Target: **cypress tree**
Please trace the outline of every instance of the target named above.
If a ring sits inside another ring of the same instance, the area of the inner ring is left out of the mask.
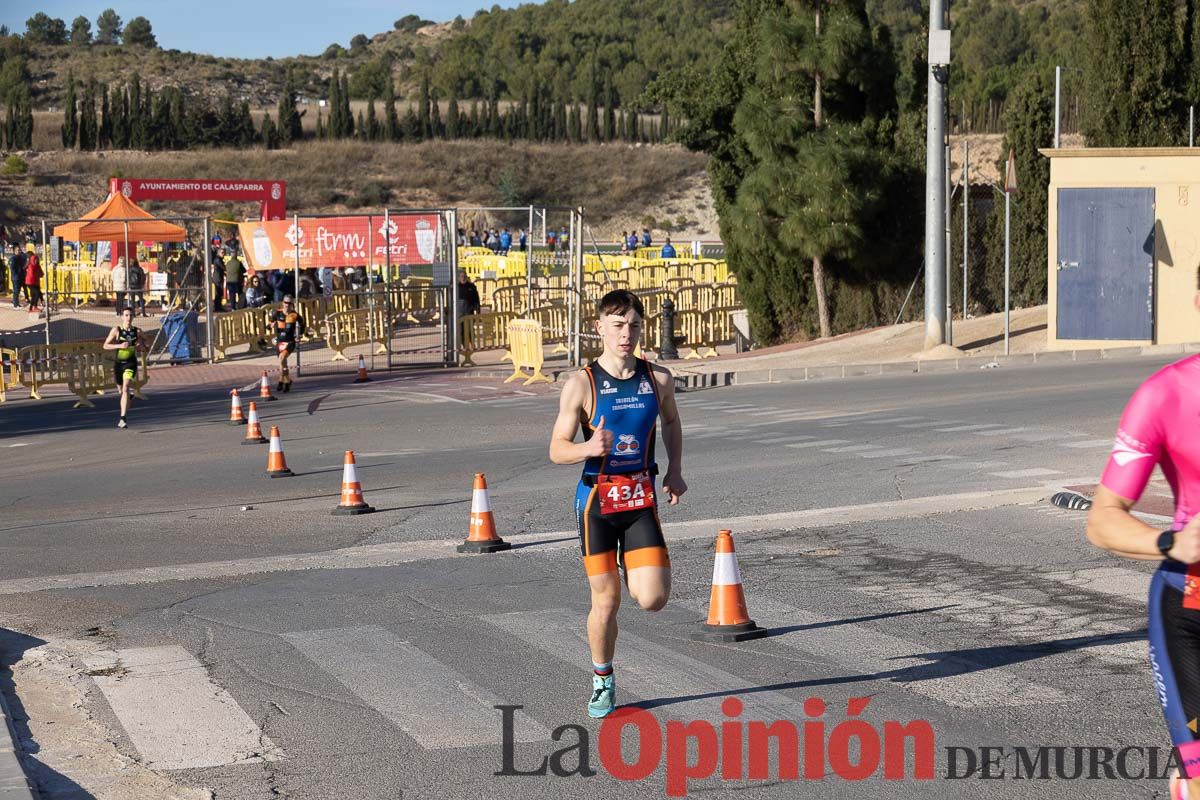
[[[101,103],[100,118],[100,124],[98,132],[98,147],[102,150],[108,150],[112,145],[113,130],[109,88],[101,83],[100,88]]]
[[[375,107],[375,99],[373,94],[369,97],[366,119],[366,124],[364,138],[371,141],[378,141],[381,136],[381,128],[378,122]]]
[[[94,78],[89,78],[85,86],[80,109],[80,120],[78,128],[78,142],[80,151],[92,151],[96,149],[99,131],[97,126],[96,111],[96,100],[97,84]]]
[[[289,70],[278,102],[277,113],[277,127],[279,140],[282,146],[287,147],[294,141],[300,141],[303,137],[302,121],[296,105],[296,97],[297,91],[293,72]]]
[[[1002,176],[1009,149],[1013,150],[1020,191],[1011,198],[1011,302],[1018,307],[1046,303],[1047,206],[1050,162],[1037,151],[1053,138],[1053,90],[1048,76],[1041,70],[1031,68],[1015,85],[1005,107],[1005,136],[999,168]],[[988,221],[986,274],[976,276],[971,282],[986,305],[998,310],[1003,308],[1004,284],[1004,201],[999,199]]]
[[[144,126],[141,121],[142,109],[142,98],[139,73],[135,72],[132,77],[129,89],[128,124],[128,146],[132,149],[142,149],[144,145]]]
[[[275,150],[279,149],[280,143],[277,128],[269,114],[265,114],[262,122],[261,139],[264,148],[268,150]]]
[[[660,143],[666,142],[670,132],[670,120],[669,111],[666,105],[664,104],[662,111],[657,140]]]
[[[69,72],[66,94],[64,100],[64,122],[61,128],[61,138],[64,149],[74,149],[78,139],[78,131],[76,85],[73,73]]]
[[[498,88],[494,88],[493,93],[488,106],[489,127],[488,134],[493,137],[498,138],[502,137],[504,133],[504,121],[500,114],[498,103]]]
[[[471,138],[477,138],[481,136],[481,122],[478,102],[477,98],[472,100],[470,119],[470,123],[468,135]]]
[[[114,88],[113,145],[114,149],[126,149],[129,145],[129,116],[128,112],[129,102],[127,87]]]
[[[571,142],[578,143],[582,141],[582,129],[581,116],[578,103],[572,99],[569,114],[569,138]]]
[[[314,137],[318,140],[325,139],[325,133],[323,119],[321,110],[318,108],[318,115],[316,121]]]
[[[356,131],[355,127],[354,118],[350,106],[350,102],[349,81],[348,74],[343,73],[341,80],[341,85],[339,93],[339,97],[341,105],[344,128],[341,135],[346,138],[350,138],[354,136]],[[359,127],[361,130],[361,111],[360,113]]]
[[[340,94],[340,81],[338,69],[334,68],[329,84],[327,104],[329,108],[329,123],[327,134],[330,138],[340,138],[342,128]]]
[[[591,69],[591,86],[587,111],[587,117],[586,124],[588,141],[595,142],[600,139],[599,102],[600,89],[596,72],[596,60],[594,52],[593,55]]]
[[[459,108],[456,93],[452,93],[450,98],[446,123],[446,139],[457,139],[459,136]]]
[[[606,75],[605,81],[604,96],[605,107],[603,136],[605,141],[612,141],[617,138],[616,115],[616,111],[615,107],[617,98],[613,85],[610,71]]]
[[[625,133],[625,140],[631,142],[638,142],[638,115],[637,111],[631,110],[626,114]]]
[[[400,137],[400,124],[395,102],[395,95],[393,81],[389,70],[389,72],[384,91],[385,107],[385,119],[384,138],[388,141],[397,142]]]
[[[427,139],[431,137],[432,131],[430,84],[427,72],[421,79],[418,112],[421,137]]]
[[[248,147],[256,140],[256,132],[248,100],[244,100],[241,105],[239,116],[239,124],[238,145],[241,147]]]
[[[444,133],[440,112],[439,99],[436,90],[431,92],[431,134],[434,138],[443,137]]]
[[[33,123],[31,98],[28,85],[21,83],[14,89],[10,90],[8,97],[7,134],[7,146],[11,149],[30,149],[32,145]]]
[[[360,110],[358,113],[357,125],[355,130],[359,139],[364,140],[368,139],[369,133],[366,128],[363,112]]]
[[[409,105],[402,119],[401,126],[402,138],[407,141],[418,141],[421,137],[422,128],[418,114],[411,104]]]

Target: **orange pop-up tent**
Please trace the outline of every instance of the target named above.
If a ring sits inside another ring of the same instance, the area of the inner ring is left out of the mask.
[[[119,193],[114,193],[106,201],[83,216],[80,221],[65,223],[54,228],[54,235],[70,241],[85,242],[130,240],[141,241],[179,242],[185,240],[187,231],[182,227],[156,218]]]

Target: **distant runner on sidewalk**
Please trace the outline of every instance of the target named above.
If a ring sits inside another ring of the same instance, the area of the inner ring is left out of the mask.
[[[658,420],[662,420],[662,438],[670,461],[661,483],[673,506],[688,489],[681,473],[682,435],[671,372],[633,355],[645,322],[642,300],[627,290],[615,290],[600,299],[597,328],[605,348],[598,360],[572,375],[564,387],[549,449],[550,460],[558,464],[585,463],[576,494],[575,508],[583,560],[590,587],[591,605],[587,626],[594,673],[588,715],[603,718],[615,708],[615,682],[613,666],[622,583],[618,569],[625,570],[628,593],[644,610],[657,611],[665,606],[671,590],[670,560],[657,511],[655,443]],[[584,441],[577,443],[573,440],[582,425]]]

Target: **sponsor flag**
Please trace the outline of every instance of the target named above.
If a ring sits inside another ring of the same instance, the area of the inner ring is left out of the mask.
[[[300,219],[298,227],[293,220],[262,221],[238,223],[239,236],[248,265],[256,270],[295,268],[298,249],[300,268],[360,266],[385,263],[385,258],[395,265],[433,264],[439,249],[439,219],[437,215],[399,215],[385,219],[381,216],[358,216]]]

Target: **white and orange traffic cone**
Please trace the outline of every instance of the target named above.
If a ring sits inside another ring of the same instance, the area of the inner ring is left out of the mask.
[[[268,381],[268,373],[264,370],[261,377],[259,396],[259,400],[274,401],[278,399],[272,394]]]
[[[268,441],[262,434],[259,420],[257,414],[255,401],[249,402],[247,429],[246,437],[242,441],[242,445],[255,445],[265,443]]]
[[[497,535],[488,495],[484,473],[475,473],[469,531],[467,539],[457,547],[457,552],[488,553],[511,549],[511,544],[504,541]]]
[[[364,357],[361,353],[358,357],[357,376],[354,382],[357,383],[369,382],[372,380],[368,375]]]
[[[372,512],[376,510],[365,502],[361,486],[357,476],[355,457],[353,451],[347,450],[345,454],[340,504],[332,510],[333,515],[354,515]]]
[[[271,478],[290,476],[295,474],[287,467],[282,447],[278,426],[271,426],[270,447],[267,466],[267,473]]]
[[[246,424],[246,420],[243,414],[241,398],[237,389],[231,390],[231,407],[230,424],[237,425],[241,425]]]
[[[746,603],[732,536],[730,530],[720,530],[717,535],[715,560],[711,591],[709,615],[702,631],[693,634],[692,639],[712,641],[733,642],[759,638],[767,635],[768,631],[757,626],[749,616]]]

